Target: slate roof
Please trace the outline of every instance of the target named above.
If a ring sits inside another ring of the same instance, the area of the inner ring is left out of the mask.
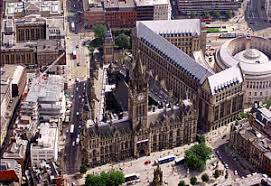
[[[188,55],[172,44],[164,38],[156,33],[147,26],[144,21],[139,21],[138,23],[137,21],[136,29],[137,37],[143,41],[143,42],[154,50],[160,55],[175,66],[183,71],[191,77],[196,80],[197,83],[202,84],[205,80],[208,77],[212,75],[212,73],[208,71],[209,70],[199,64],[192,58]]]
[[[243,77],[240,69],[238,66],[234,66],[232,67],[227,69],[208,77],[209,87],[210,85],[211,92],[213,95],[226,88],[243,82]]]
[[[150,29],[157,34],[183,34],[200,35],[201,33],[201,23],[199,19],[183,19],[179,20],[166,20],[146,21],[141,21],[142,23]]]
[[[108,137],[113,136],[116,131],[117,131],[122,134],[127,133],[131,133],[132,131],[132,125],[130,121],[129,122],[128,117],[127,117],[120,120],[115,121],[117,122],[112,122],[111,124],[107,123],[99,123],[97,128],[95,125],[90,126],[90,127],[88,130],[90,136]]]

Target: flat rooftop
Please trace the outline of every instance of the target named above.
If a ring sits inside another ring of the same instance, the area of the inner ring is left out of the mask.
[[[105,9],[114,8],[133,8],[135,7],[135,3],[134,0],[107,0],[105,1],[104,2],[104,7]]]
[[[137,6],[146,6],[159,5],[166,4],[170,4],[168,0],[135,0],[136,7]]]

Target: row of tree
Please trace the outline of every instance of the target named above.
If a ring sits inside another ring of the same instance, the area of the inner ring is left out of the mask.
[[[204,16],[202,17],[208,18],[212,17],[217,18],[221,18],[219,17],[224,16],[228,19],[232,17],[233,17],[233,15],[232,11],[229,10],[229,11],[222,12],[218,11],[204,12],[200,14],[200,15],[194,12],[191,13],[191,17],[193,18],[198,17]]]
[[[114,170],[113,170],[109,172],[101,172],[101,173],[96,175],[92,175],[90,174],[86,176],[85,183],[86,186],[118,186],[124,183],[125,181],[123,172]]]

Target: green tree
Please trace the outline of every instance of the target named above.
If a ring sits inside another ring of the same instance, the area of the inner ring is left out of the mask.
[[[209,181],[209,177],[205,172],[201,177],[202,181],[204,182],[208,182]]]
[[[181,180],[178,184],[178,186],[186,186],[185,181]]]
[[[196,137],[196,141],[199,143],[205,143],[205,137],[202,135],[197,135]]]
[[[114,171],[110,172],[110,173],[109,177],[111,182],[110,183],[109,185],[112,186],[116,186],[120,185],[125,182],[124,176],[123,172],[119,171],[112,170]]]
[[[189,149],[185,151],[185,161],[186,161],[189,168],[200,171],[204,170],[205,168],[206,161],[209,159],[212,153],[212,151],[205,143],[201,143],[193,146]]]
[[[203,15],[205,18],[209,18],[210,17],[210,13],[208,12],[204,12]]]
[[[233,17],[232,11],[229,10],[225,12],[225,15],[227,19],[229,19]]]
[[[86,173],[87,169],[86,165],[81,165],[80,168],[80,173],[82,174]]]
[[[196,185],[197,183],[197,178],[193,176],[193,177],[190,178],[190,181],[191,185]]]
[[[191,12],[191,18],[195,18],[196,16],[195,12]]]
[[[213,11],[212,14],[213,17],[218,18],[221,16],[219,11]]]
[[[130,48],[130,37],[123,33],[122,33],[118,35],[115,40],[115,43],[119,48],[126,49]]]
[[[87,175],[85,181],[85,185],[88,186],[118,186],[124,183],[125,179],[124,178],[124,174],[122,172],[113,170],[107,173],[105,172],[102,172],[98,175]]]
[[[103,39],[105,34],[107,30],[107,27],[103,24],[95,24],[93,27],[93,31],[95,35],[96,38]]]
[[[215,170],[214,175],[213,173],[214,178],[218,178],[220,176],[220,172],[217,170]]]

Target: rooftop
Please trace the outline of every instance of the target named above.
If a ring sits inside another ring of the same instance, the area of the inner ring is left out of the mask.
[[[57,140],[58,130],[57,125],[53,126],[48,123],[41,123],[39,126],[40,130],[39,131],[40,136],[37,140],[38,143],[36,144],[31,145],[31,148],[54,148],[56,140]]]
[[[203,66],[195,61],[195,60],[179,49],[157,33],[162,32],[167,32],[171,29],[165,29],[167,24],[173,27],[174,25],[168,22],[172,21],[183,26],[186,24],[181,20],[173,20],[169,21],[153,21],[158,23],[159,27],[156,26],[148,21],[138,21],[136,25],[136,29],[137,37],[142,40],[145,44],[150,46],[154,50],[163,57],[168,59],[171,64],[177,66],[177,68],[181,69],[194,79],[201,85],[205,80],[205,79],[213,74],[207,69]],[[181,27],[177,27],[180,28],[177,32],[185,31],[185,29],[181,29]],[[201,23],[198,19],[196,22]],[[148,27],[150,24],[150,28]]]
[[[116,8],[133,8],[135,7],[135,3],[134,0],[107,0],[105,1],[104,2],[104,7],[105,9]]]
[[[165,4],[169,4],[171,3],[167,0],[135,0],[136,7],[137,6],[144,6],[159,5]]]
[[[48,77],[44,76],[35,80],[34,81],[31,86],[25,101],[28,102],[38,102],[42,101],[55,102],[59,101],[62,97],[62,93],[64,89],[64,78],[58,75],[49,75]]]
[[[243,82],[243,79],[241,71],[239,67],[235,66],[232,67],[220,72],[208,77],[209,87],[210,85],[211,92],[213,95],[220,92],[222,90],[226,88],[231,87],[237,84],[239,84]]]
[[[154,20],[148,21],[139,21],[146,26],[154,32],[154,33],[162,35],[163,34],[184,34],[188,33],[194,35],[201,35],[201,23],[199,19],[181,19],[179,20],[158,20],[152,21]]]

